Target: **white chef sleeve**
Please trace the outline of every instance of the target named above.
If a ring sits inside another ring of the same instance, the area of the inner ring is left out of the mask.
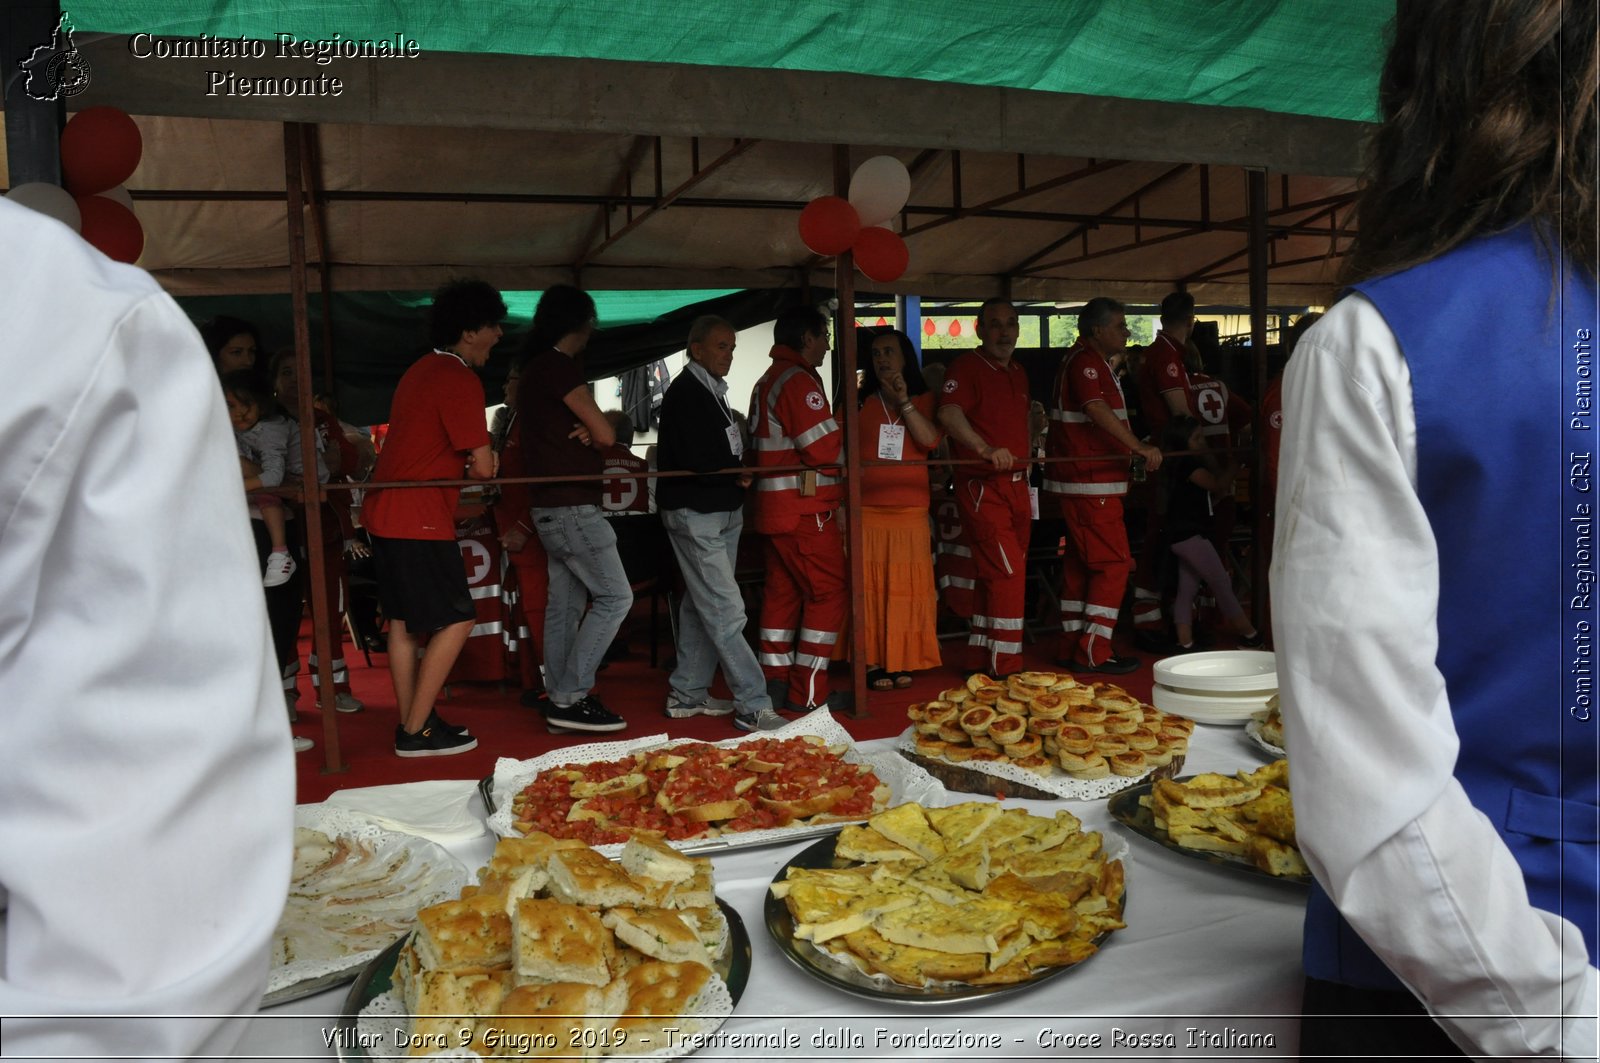
[[[1340,302],[1300,341],[1285,373],[1283,443],[1272,579],[1275,640],[1300,844],[1319,881],[1364,940],[1418,996],[1462,1049],[1479,1056],[1589,1057],[1595,1052],[1596,977],[1576,927],[1530,905],[1518,865],[1486,817],[1474,808],[1452,773],[1459,744],[1442,675],[1435,666],[1439,569],[1436,543],[1416,491],[1416,429],[1409,372],[1392,334],[1371,302],[1354,295]]]

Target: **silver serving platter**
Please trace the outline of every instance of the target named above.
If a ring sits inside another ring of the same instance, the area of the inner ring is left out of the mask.
[[[706,856],[728,851],[791,844],[800,841],[836,834],[846,822],[864,822],[868,817],[864,816],[786,829],[782,836],[749,838],[737,834],[673,843],[672,847],[687,856]],[[485,777],[477,785],[490,817],[499,809],[493,797],[493,777]]]
[[[1025,981],[999,985],[976,985],[954,982],[937,983],[923,987],[906,986],[882,976],[869,975],[846,960],[835,957],[805,940],[795,939],[793,918],[786,905],[768,891],[764,905],[764,916],[768,932],[785,956],[807,974],[843,992],[870,999],[910,1005],[941,1006],[1025,991],[1083,966],[1092,956],[1079,963],[1050,968]],[[851,862],[834,857],[834,848],[838,833],[837,827],[832,836],[818,841],[793,857],[774,877],[774,882],[784,879],[790,867],[813,869],[851,866]],[[1112,932],[1107,930],[1093,939],[1098,951]],[[1126,885],[1122,903],[1126,912]]]
[[[1114,794],[1108,802],[1108,810],[1114,819],[1126,826],[1135,833],[1178,855],[1250,877],[1300,889],[1309,886],[1312,880],[1309,875],[1274,875],[1258,867],[1247,859],[1229,854],[1189,849],[1177,844],[1166,831],[1156,826],[1152,811],[1139,803],[1141,798],[1152,791],[1154,783]],[[1181,784],[1195,776],[1187,776],[1173,780]]]
[[[342,1035],[335,1038],[339,1060],[370,1062],[374,1057],[358,1044],[357,1023],[362,1010],[374,1000],[391,990],[393,970],[408,935],[398,940],[373,960],[360,972],[346,997],[337,1025]],[[752,944],[746,928],[739,914],[721,898],[717,898],[717,905],[728,925],[728,942],[723,954],[714,962],[713,970],[727,984],[735,1009],[748,983],[752,960]]]

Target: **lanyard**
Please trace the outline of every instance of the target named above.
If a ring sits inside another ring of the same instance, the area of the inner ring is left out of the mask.
[[[897,425],[900,423],[897,415],[891,413],[886,403],[883,399],[881,390],[877,396],[890,425]]]

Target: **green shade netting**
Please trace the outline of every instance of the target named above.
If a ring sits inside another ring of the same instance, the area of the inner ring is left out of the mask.
[[[606,328],[649,322],[678,308],[732,294],[740,289],[693,289],[688,290],[630,291],[594,291],[589,293],[595,301],[598,321]],[[513,327],[526,325],[531,322],[541,291],[505,291],[500,293],[508,308],[507,323]],[[389,293],[389,298],[401,306],[423,309],[431,305],[432,293],[412,292]]]
[[[64,4],[78,32],[271,39],[282,31],[303,40],[407,37],[426,51],[491,53],[876,75],[940,82],[1264,110],[1363,121],[1376,120],[1376,84],[1395,0],[692,0],[73,0]],[[492,84],[462,90],[493,93]]]

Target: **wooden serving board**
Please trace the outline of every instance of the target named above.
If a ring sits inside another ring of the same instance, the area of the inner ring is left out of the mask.
[[[1060,794],[1020,783],[946,761],[922,756],[902,749],[898,751],[901,756],[925,770],[947,788],[957,792],[1043,800],[1067,800]],[[1162,766],[1143,776],[1123,780],[1124,784],[1112,792],[1152,783],[1157,779],[1175,777],[1182,767],[1185,758],[1179,754],[1169,764]]]

